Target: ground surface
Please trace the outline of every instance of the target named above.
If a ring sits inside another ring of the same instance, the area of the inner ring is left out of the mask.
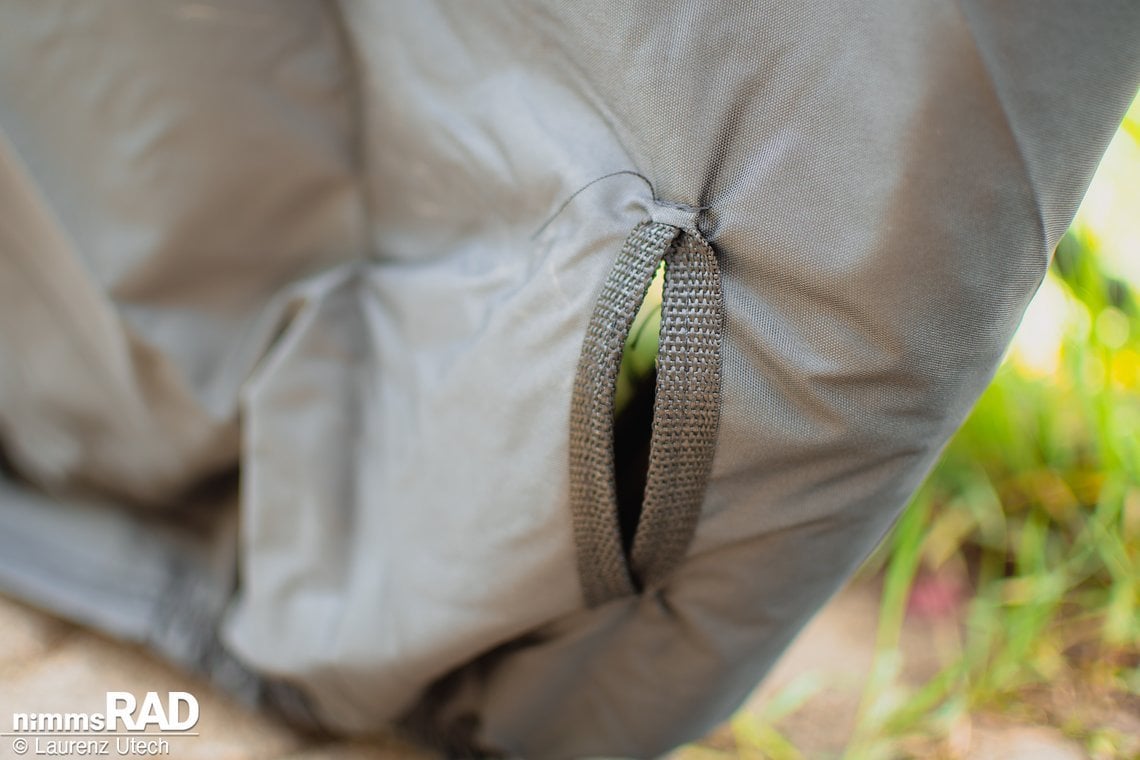
[[[393,737],[371,745],[313,740],[278,722],[248,710],[145,653],[78,628],[0,596],[0,732],[10,732],[13,712],[87,712],[101,709],[107,691],[188,691],[200,701],[199,735],[170,738],[170,757],[192,760],[255,760],[285,758],[296,760],[392,760],[398,758],[417,760],[430,757]],[[768,696],[806,672],[817,672],[828,686],[780,727],[807,758],[833,758],[842,750],[854,720],[860,687],[870,667],[877,614],[877,594],[871,586],[857,585],[844,591],[815,619],[751,701],[750,709],[761,710]],[[1005,725],[975,720],[961,756],[970,760],[1081,760],[1087,756],[1053,728]],[[929,668],[930,634],[920,621],[910,625],[904,639],[910,669],[917,677]],[[0,737],[0,758],[15,757],[11,737]],[[714,747],[723,740],[723,735],[709,738]],[[677,760],[693,755],[684,751],[675,754]]]

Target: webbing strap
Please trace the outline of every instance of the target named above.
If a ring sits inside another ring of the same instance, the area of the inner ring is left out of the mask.
[[[712,248],[697,232],[658,222],[643,222],[632,231],[598,298],[584,341],[575,380],[570,421],[570,494],[579,573],[586,604],[594,606],[663,581],[684,556],[698,520],[714,452],[720,405],[720,362],[723,313],[718,266]],[[654,413],[646,491],[630,558],[623,552],[615,485],[613,437],[615,385],[626,337],[661,259],[666,262]]]

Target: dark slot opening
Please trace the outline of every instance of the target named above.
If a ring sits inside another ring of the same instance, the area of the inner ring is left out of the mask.
[[[614,455],[616,496],[623,549],[629,556],[641,513],[648,472],[656,380],[656,372],[651,369],[649,374],[634,382],[632,396],[625,407],[615,416],[614,433]]]
[[[648,472],[656,387],[656,361],[659,339],[664,267],[663,262],[658,269],[637,314],[624,347],[615,402],[614,437],[614,461],[616,497],[623,550],[629,556],[642,511]]]

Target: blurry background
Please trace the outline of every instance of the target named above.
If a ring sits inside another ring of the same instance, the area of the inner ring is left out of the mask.
[[[728,726],[676,755],[687,760],[719,758],[1018,758],[1140,758],[1140,102],[1138,96],[1114,139],[996,378],[884,543],[850,586],[813,623],[750,704]]]

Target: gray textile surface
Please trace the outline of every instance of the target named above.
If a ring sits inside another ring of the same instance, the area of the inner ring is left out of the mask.
[[[877,542],[989,379],[1140,77],[1140,5],[1130,0],[1041,0],[1030,5],[964,0],[836,4],[530,0],[472,4],[437,0],[235,0],[227,3],[0,1],[0,447],[29,486],[0,491],[0,527],[29,545],[56,546],[71,506],[99,500],[81,549],[62,546],[54,568],[15,548],[0,556],[2,587],[138,640],[220,640],[242,668],[298,683],[327,727],[360,734],[411,710],[446,735],[526,757],[651,756],[710,728],[744,698],[794,634]],[[664,519],[631,552],[650,590],[589,609],[578,576],[570,493],[570,419],[575,370],[594,304],[629,232],[646,221],[696,230],[714,251],[724,298],[716,449],[695,532]],[[115,569],[122,528],[143,518],[110,505],[131,502],[163,515],[203,478],[241,466],[238,519],[209,551],[148,549],[143,571],[161,580],[201,569],[211,612],[183,621]],[[79,581],[91,572],[107,586],[86,605]],[[241,576],[233,596],[217,573]],[[47,499],[64,509],[34,516]]]
[[[185,500],[166,516],[125,511],[119,505],[89,499],[63,499],[44,496],[0,474],[0,501],[4,505],[0,535],[0,583],[6,591],[33,601],[79,623],[94,626],[123,639],[149,645],[173,661],[214,678],[227,689],[253,700],[259,681],[233,661],[217,641],[216,629],[234,588],[235,502],[232,491],[212,489],[194,502]]]

